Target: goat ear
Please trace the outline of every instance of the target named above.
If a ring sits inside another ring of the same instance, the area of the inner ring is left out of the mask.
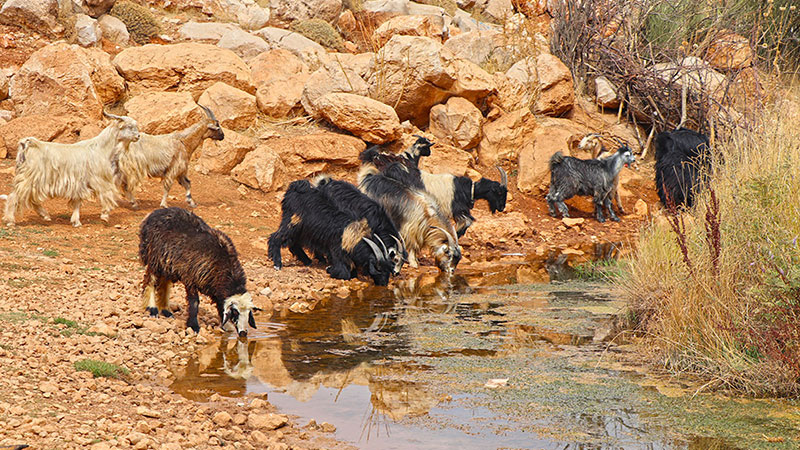
[[[248,322],[250,326],[251,327],[255,329],[256,327],[257,329],[256,324],[254,318],[254,316],[252,310],[249,313]]]

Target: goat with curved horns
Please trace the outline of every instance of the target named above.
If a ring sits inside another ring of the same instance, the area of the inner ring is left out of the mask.
[[[119,160],[140,137],[136,121],[130,117],[113,115],[103,111],[104,115],[113,120],[97,137],[71,144],[45,142],[28,136],[19,141],[13,190],[7,198],[3,220],[9,226],[14,226],[17,213],[27,208],[33,208],[45,221],[51,221],[50,216],[43,206],[44,201],[51,198],[67,198],[73,211],[70,221],[74,227],[80,226],[80,207],[82,202],[96,196],[102,207],[101,220],[108,223],[110,211],[116,206],[117,189],[114,182],[115,167]]]
[[[161,177],[164,190],[160,205],[167,208],[167,199],[169,191],[175,181],[186,189],[186,200],[191,209],[197,206],[191,195],[191,183],[187,176],[189,161],[194,151],[202,144],[205,139],[221,140],[225,137],[217,119],[209,108],[199,105],[204,112],[204,116],[199,122],[184,129],[163,135],[153,135],[142,133],[139,141],[131,145],[128,152],[120,156],[115,176],[115,181],[124,193],[134,209],[139,208],[133,193],[136,187],[144,180],[151,177]]]

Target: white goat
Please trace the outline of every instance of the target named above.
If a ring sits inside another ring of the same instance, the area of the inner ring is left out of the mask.
[[[120,156],[116,170],[115,181],[130,202],[132,208],[137,209],[138,205],[133,193],[134,189],[145,179],[152,177],[160,177],[163,183],[164,191],[160,206],[167,207],[167,197],[173,183],[177,180],[186,190],[186,201],[192,209],[197,206],[191,195],[191,183],[187,176],[188,164],[192,154],[206,138],[222,140],[224,135],[219,123],[210,109],[200,105],[206,116],[197,123],[184,129],[167,134],[159,135],[142,134],[138,142],[130,144],[129,151]]]
[[[71,222],[75,227],[81,226],[80,217],[81,201],[96,197],[102,205],[101,220],[108,222],[110,212],[116,205],[117,190],[114,181],[114,168],[120,155],[127,151],[130,143],[139,140],[139,132],[136,121],[128,117],[103,113],[113,121],[96,137],[73,144],[64,144],[41,141],[32,137],[23,138],[19,142],[13,188],[7,199],[3,219],[8,226],[13,226],[17,214],[29,208],[33,209],[46,221],[52,220],[42,204],[45,200],[53,198],[67,198],[73,211]]]

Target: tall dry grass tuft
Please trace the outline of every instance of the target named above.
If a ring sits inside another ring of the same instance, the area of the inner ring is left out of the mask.
[[[672,371],[693,373],[709,379],[705,387],[729,389],[757,396],[800,396],[800,201],[800,104],[796,87],[789,93],[794,100],[783,101],[764,113],[761,128],[755,133],[735,133],[724,141],[717,141],[710,188],[700,195],[696,208],[679,216],[655,221],[641,233],[636,252],[628,262],[627,275],[617,281],[627,298],[636,325],[645,335],[664,367]]]

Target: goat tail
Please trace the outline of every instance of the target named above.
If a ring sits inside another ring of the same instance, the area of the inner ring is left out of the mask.
[[[549,166],[551,170],[556,166],[564,162],[564,155],[559,151],[552,155],[550,159]]]

